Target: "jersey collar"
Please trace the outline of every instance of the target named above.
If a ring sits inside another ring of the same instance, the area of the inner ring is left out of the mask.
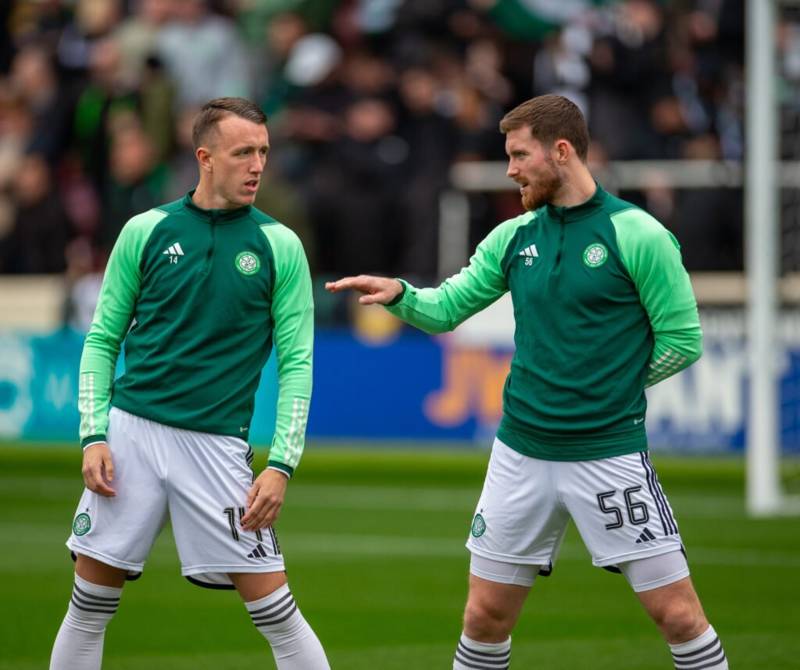
[[[603,188],[596,182],[596,188],[595,193],[587,200],[581,204],[569,207],[557,206],[548,203],[546,206],[549,217],[560,222],[569,222],[576,221],[592,214],[603,206],[607,195]]]
[[[187,193],[183,200],[183,206],[188,210],[200,218],[210,223],[223,223],[233,221],[249,214],[251,209],[251,205],[247,205],[232,209],[204,209],[199,207],[194,203],[192,198],[196,189],[193,189]]]

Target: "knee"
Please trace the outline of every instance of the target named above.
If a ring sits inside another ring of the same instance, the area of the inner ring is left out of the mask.
[[[678,643],[691,640],[702,634],[709,625],[701,608],[698,603],[689,602],[681,600],[675,600],[666,603],[654,613],[654,620],[661,630],[668,643]]]
[[[499,607],[494,606],[488,603],[470,599],[467,604],[464,615],[464,632],[471,639],[483,642],[502,642],[508,638],[514,623],[513,616]]]

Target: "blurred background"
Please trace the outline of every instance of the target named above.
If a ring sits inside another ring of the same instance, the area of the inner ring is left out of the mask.
[[[434,338],[405,327],[382,310],[357,307],[352,296],[326,294],[323,281],[353,272],[399,275],[421,285],[435,284],[464,265],[476,244],[498,223],[521,212],[518,193],[506,176],[499,120],[510,108],[539,93],[565,94],[585,111],[592,136],[590,166],[603,187],[646,208],[677,236],[698,297],[705,336],[705,356],[690,369],[648,391],[647,429],[659,472],[680,523],[697,587],[734,668],[796,668],[800,652],[800,520],[786,516],[783,493],[800,490],[800,2],[789,0],[9,0],[0,3],[0,507],[0,596],[0,670],[43,668],[69,596],[71,564],[62,545],[81,489],[76,392],[80,353],[111,246],[129,216],[184,195],[198,179],[189,131],[198,106],[217,95],[250,96],[268,113],[272,150],[257,206],[299,233],[314,273],[317,331],[309,442],[278,527],[297,596],[337,668],[399,670],[449,667],[466,589],[467,555],[463,548],[501,408],[501,392],[513,350],[513,312],[505,298],[449,335]],[[540,580],[514,637],[515,667],[639,670],[669,666],[667,650],[620,580],[593,568],[576,534],[570,532],[553,578]],[[235,596],[201,591],[180,581],[172,539],[165,532],[108,633],[105,666],[112,670],[271,667]],[[780,170],[745,171],[746,125],[759,101],[767,106],[764,149],[774,135]],[[274,424],[275,366],[271,359],[262,378],[251,435],[263,464]],[[754,44],[763,46],[767,75],[752,75],[746,55]],[[745,217],[746,199],[774,188],[776,199]],[[748,312],[748,287],[761,260],[770,264]],[[752,414],[750,369],[767,371]],[[756,329],[761,329],[761,364],[749,360]],[[758,489],[762,507],[745,506],[745,488]],[[753,20],[754,9],[771,9],[766,24]],[[766,439],[752,439],[754,414]]]
[[[746,386],[743,168],[745,108],[745,3],[741,0],[562,0],[32,0],[2,3],[0,28],[0,433],[7,438],[72,440],[78,423],[74,394],[81,337],[90,322],[105,262],[119,231],[131,215],[184,195],[198,179],[189,133],[198,105],[215,96],[242,95],[257,101],[269,116],[272,152],[257,205],[300,234],[315,278],[317,333],[315,396],[308,429],[312,438],[461,440],[487,445],[500,415],[500,391],[511,354],[513,326],[509,302],[505,300],[452,335],[433,339],[402,327],[381,310],[354,309],[349,296],[328,296],[321,287],[326,279],[359,272],[400,275],[423,285],[433,284],[461,268],[480,239],[499,222],[521,212],[518,194],[504,174],[504,143],[497,122],[508,109],[535,95],[554,91],[572,98],[586,114],[592,135],[590,165],[604,187],[646,208],[677,236],[703,312],[707,354],[693,369],[651,391],[648,426],[655,449],[741,452],[746,437]],[[784,450],[800,452],[800,182],[796,171],[782,175],[778,270],[784,310],[775,328],[781,338],[779,432]],[[789,167],[800,153],[800,8],[778,2],[772,50],[775,62],[781,157]],[[252,435],[257,444],[270,442],[274,396],[269,369]]]

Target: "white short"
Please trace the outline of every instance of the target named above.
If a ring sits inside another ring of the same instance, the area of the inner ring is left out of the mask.
[[[67,544],[72,551],[136,574],[141,572],[154,541],[169,517],[184,574],[193,583],[214,588],[233,588],[227,573],[261,573],[284,571],[284,562],[274,530],[270,528],[255,532],[241,530],[240,520],[245,512],[247,494],[254,478],[250,465],[253,456],[249,444],[238,438],[197,432],[170,427],[112,408],[109,415],[108,443],[114,464],[116,497],[106,498],[84,489]]]
[[[588,461],[560,462],[535,459],[524,455],[495,440],[482,493],[473,520],[467,548],[474,554],[500,562],[542,566],[539,574],[546,575],[555,562],[569,519],[573,519],[595,565],[601,567],[615,567],[634,560],[682,550],[682,543],[672,511],[646,452]]]

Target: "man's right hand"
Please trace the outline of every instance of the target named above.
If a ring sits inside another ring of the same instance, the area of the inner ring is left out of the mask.
[[[114,476],[114,468],[110,450],[105,442],[92,444],[84,450],[82,470],[83,479],[87,488],[100,495],[107,497],[116,497],[116,492],[110,485]]]
[[[331,282],[326,282],[325,287],[329,292],[334,293],[345,290],[352,289],[360,292],[364,295],[359,297],[359,303],[364,305],[375,304],[388,304],[403,292],[403,285],[396,279],[366,275],[360,275],[355,277],[347,277]]]

